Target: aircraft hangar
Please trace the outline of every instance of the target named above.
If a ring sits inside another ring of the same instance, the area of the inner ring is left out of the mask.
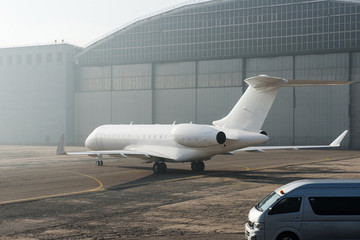
[[[296,79],[331,80],[360,82],[360,1],[326,0],[228,0],[218,1],[194,1],[167,11],[157,13],[122,27],[111,34],[93,43],[76,56],[77,75],[75,93],[74,140],[75,144],[82,144],[92,129],[101,124],[159,123],[166,124],[189,122],[203,124],[209,124],[214,120],[220,119],[228,113],[246,89],[246,85],[242,80],[248,77],[260,74]],[[344,143],[345,148],[360,148],[360,85],[356,83],[349,86],[303,87],[282,88],[263,127],[270,137],[269,144],[283,145],[320,144],[329,143],[345,129],[350,129],[351,133]]]
[[[67,144],[83,145],[88,134],[97,126],[103,124],[167,124],[188,122],[206,124],[223,117],[228,113],[246,89],[243,79],[260,74],[295,79],[354,81],[353,85],[312,87],[292,87],[282,88],[262,128],[270,135],[269,145],[283,145],[322,144],[329,143],[345,129],[350,129],[350,133],[344,141],[343,148],[360,148],[360,0],[200,0],[188,1],[181,5],[134,20],[83,49],[62,44],[53,46],[0,49],[0,75],[3,85],[8,85],[22,96],[25,103],[28,98],[20,94],[30,88],[37,104],[54,103],[55,108],[19,109],[15,122],[31,118],[31,123],[11,125],[14,111],[20,107],[15,103],[5,104],[12,94],[1,95],[2,117],[7,124],[0,127],[7,131],[22,129],[11,141],[0,134],[0,143],[56,144],[62,132],[67,132]],[[48,67],[49,60],[44,59],[51,51],[56,56],[68,56],[51,62],[57,71],[51,73]],[[30,84],[22,86],[15,83],[26,78],[44,83],[45,89]],[[55,77],[61,94],[44,80]],[[38,126],[36,131],[28,132],[25,140],[23,134],[32,123]],[[17,77],[17,63],[27,70],[26,74]],[[40,95],[48,87],[55,94]],[[37,118],[45,110],[48,117]],[[44,58],[37,63],[38,54]]]

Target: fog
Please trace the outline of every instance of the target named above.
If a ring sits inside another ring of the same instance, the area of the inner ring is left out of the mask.
[[[72,96],[71,89],[73,85],[69,82],[73,78],[70,65],[68,60],[75,49],[69,45],[64,44],[60,45],[54,45],[33,47],[0,49],[0,78],[1,82],[0,95],[0,143],[5,144],[56,144],[62,132],[67,131],[67,126],[71,126],[71,114]]]
[[[0,80],[1,84],[0,93],[0,144],[28,144],[55,145],[64,131],[67,135],[67,143],[73,143],[74,107],[74,73],[73,56],[82,49],[77,46],[84,47],[117,29],[127,23],[184,2],[183,0],[154,0],[145,2],[140,0],[126,1],[111,0],[103,1],[97,0],[57,1],[36,0],[32,1],[20,0],[16,1],[4,0],[0,2],[0,27],[1,31],[0,48]]]
[[[68,0],[57,1],[37,0],[28,1],[26,0],[2,0],[0,3],[0,26],[1,32],[0,47],[24,46],[54,43],[55,39],[59,42],[63,40],[67,43],[83,47],[117,29],[123,25],[134,20],[164,9],[183,3],[185,0],[153,0],[149,1],[135,0],[130,1],[108,0],[104,1],[98,0],[78,0],[74,1]]]

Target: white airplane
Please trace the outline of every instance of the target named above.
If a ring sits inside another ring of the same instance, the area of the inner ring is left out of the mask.
[[[103,166],[103,155],[122,157],[132,156],[154,162],[153,168],[154,174],[163,173],[167,170],[166,162],[191,162],[191,169],[196,172],[202,172],[205,167],[204,161],[208,160],[215,155],[222,154],[231,154],[236,151],[261,151],[271,149],[329,148],[338,147],[348,131],[345,131],[329,145],[301,146],[255,146],[266,142],[269,138],[261,128],[279,90],[284,84],[288,84],[289,80],[264,75],[260,75],[245,80],[249,87],[227,116],[219,120],[213,122],[213,125],[204,125],[187,123],[183,124],[161,125],[104,125],[96,128],[86,139],[85,146],[92,151],[80,152],[65,152],[64,145],[64,133],[62,136],[57,150],[57,154],[98,156],[97,166]],[[305,85],[301,82],[292,81],[297,85]],[[305,84],[315,85],[309,82]],[[325,84],[333,84],[332,81]]]

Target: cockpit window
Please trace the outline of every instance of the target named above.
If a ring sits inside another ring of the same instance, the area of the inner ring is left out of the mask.
[[[260,203],[255,206],[256,209],[263,212],[273,205],[280,197],[276,192],[272,192],[272,193],[265,197]]]

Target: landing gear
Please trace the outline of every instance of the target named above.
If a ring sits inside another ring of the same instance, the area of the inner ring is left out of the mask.
[[[98,160],[96,161],[96,165],[99,166],[103,166],[103,160],[102,155],[98,155]]]
[[[165,173],[167,169],[167,165],[163,162],[155,162],[153,166],[153,170],[155,174],[160,174]]]
[[[205,167],[205,165],[203,161],[193,161],[195,162],[191,162],[191,167],[192,171],[196,172],[200,172],[204,171]]]

